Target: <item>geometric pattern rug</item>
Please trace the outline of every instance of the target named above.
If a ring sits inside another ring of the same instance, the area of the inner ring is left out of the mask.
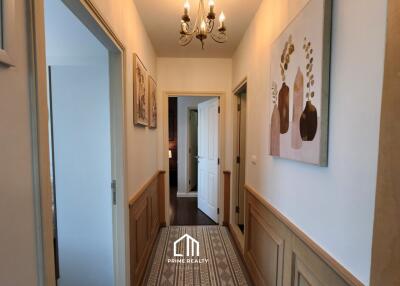
[[[217,286],[234,285],[251,285],[244,266],[232,242],[229,231],[226,227],[218,226],[172,226],[162,228],[157,241],[148,265],[143,285],[153,286],[160,285],[164,286],[205,285]]]

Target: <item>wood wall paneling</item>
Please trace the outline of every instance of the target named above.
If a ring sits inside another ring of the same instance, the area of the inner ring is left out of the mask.
[[[249,269],[252,274],[254,282],[258,285],[273,285],[275,286],[282,285],[284,240],[270,227],[256,205],[249,203],[247,207],[246,233],[245,236],[245,258],[248,263]]]
[[[392,285],[400,285],[400,178],[399,174],[400,168],[400,122],[399,118],[400,102],[400,58],[399,54],[400,48],[400,0],[388,0],[388,6],[387,37],[382,98],[379,155],[375,209],[375,215],[372,252],[371,281],[371,286]]]
[[[245,203],[245,229],[244,258],[248,267],[249,273],[255,285],[278,286],[288,285],[297,286],[361,286],[363,284],[331,257],[285,217],[250,187],[246,186]]]
[[[149,179],[149,180],[129,201],[129,215],[130,237],[130,263],[131,285],[139,285],[142,281],[154,242],[157,236],[160,225],[165,224],[164,203],[164,186],[165,172],[158,172]]]

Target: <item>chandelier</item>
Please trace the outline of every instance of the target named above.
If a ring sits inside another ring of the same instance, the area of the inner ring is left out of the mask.
[[[223,43],[227,41],[227,38],[225,24],[225,16],[222,11],[219,17],[219,25],[218,29],[214,33],[215,20],[216,16],[214,10],[215,4],[214,0],[209,0],[209,11],[206,15],[205,9],[204,0],[199,0],[199,6],[197,14],[196,20],[192,26],[191,24],[191,20],[189,16],[190,5],[188,0],[185,1],[184,8],[184,13],[181,19],[181,26],[179,44],[183,46],[187,46],[193,39],[194,35],[200,41],[203,49],[204,49],[204,42],[209,35],[216,43]]]

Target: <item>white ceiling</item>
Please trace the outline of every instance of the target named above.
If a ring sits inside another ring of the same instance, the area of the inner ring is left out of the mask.
[[[228,42],[221,44],[216,43],[210,38],[206,39],[204,51],[201,47],[200,41],[195,38],[188,46],[182,47],[178,44],[180,25],[180,20],[183,13],[183,5],[186,0],[134,0],[142,20],[156,51],[158,56],[163,57],[217,57],[228,58],[232,56],[238,45],[243,35],[256,12],[262,0],[215,0],[215,11],[217,15],[217,19],[222,9],[226,17],[226,23],[228,38]],[[191,8],[190,17],[195,22],[199,0],[189,0]],[[204,0],[207,8],[208,10],[208,0]]]

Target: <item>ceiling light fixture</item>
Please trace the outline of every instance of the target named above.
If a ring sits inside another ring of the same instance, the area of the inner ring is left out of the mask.
[[[214,11],[215,5],[214,0],[209,0],[208,4],[209,6],[209,11],[206,15],[205,9],[204,0],[199,0],[199,6],[195,23],[191,28],[191,20],[189,16],[190,8],[190,3],[186,0],[184,7],[184,13],[181,20],[181,28],[180,35],[179,44],[183,46],[187,46],[192,40],[194,36],[200,41],[202,45],[202,49],[204,49],[204,42],[207,38],[209,34],[213,40],[218,43],[225,43],[227,39],[225,23],[225,16],[222,11],[219,17],[219,26],[217,32],[213,32],[215,24],[215,20],[216,16]]]

